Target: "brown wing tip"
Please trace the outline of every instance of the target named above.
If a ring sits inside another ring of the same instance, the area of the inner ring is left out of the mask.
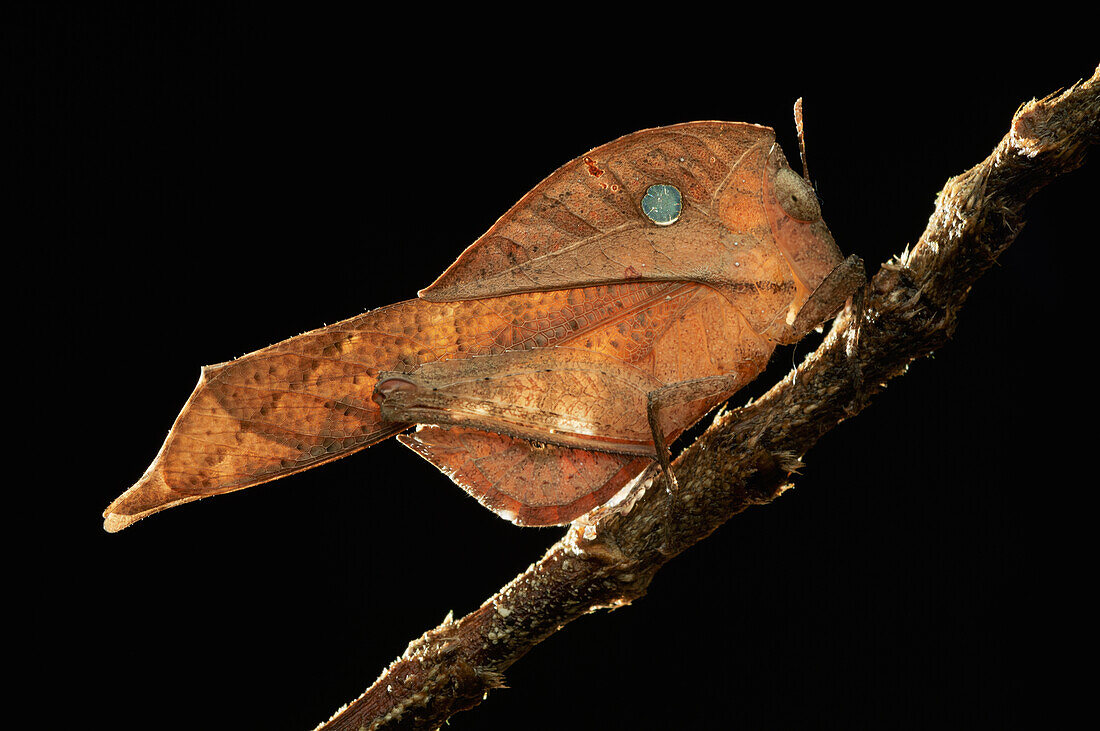
[[[188,496],[182,497],[168,486],[159,472],[149,471],[141,479],[110,504],[103,513],[105,531],[112,533],[120,531],[147,516],[173,506],[194,500],[201,496]]]
[[[105,511],[103,515],[104,519],[103,529],[109,533],[116,533],[127,527],[140,519],[140,516],[127,516]]]

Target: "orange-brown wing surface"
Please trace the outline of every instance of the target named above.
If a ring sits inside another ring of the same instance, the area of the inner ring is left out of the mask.
[[[643,365],[665,383],[701,366],[683,348],[701,341],[689,331],[706,325],[699,317],[718,318],[715,293],[695,284],[656,282],[597,287],[450,303],[413,300],[386,307],[290,339],[225,364],[206,368],[157,457],[139,481],[109,506],[104,515],[107,530],[119,530],[145,516],[171,506],[269,481],[357,451],[410,426],[384,422],[372,395],[379,371],[414,372],[422,363],[570,343]],[[714,345],[715,356],[725,358],[725,346]]]

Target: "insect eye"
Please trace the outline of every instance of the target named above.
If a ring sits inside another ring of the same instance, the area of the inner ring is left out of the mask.
[[[654,223],[660,226],[665,226],[673,224],[679,219],[682,209],[682,200],[680,191],[674,186],[665,184],[656,184],[650,186],[643,197],[641,203],[641,208],[644,214]]]
[[[816,195],[811,186],[800,176],[789,168],[782,168],[776,173],[774,185],[776,197],[780,205],[786,213],[792,217],[801,221],[815,221],[821,217],[820,209]]]

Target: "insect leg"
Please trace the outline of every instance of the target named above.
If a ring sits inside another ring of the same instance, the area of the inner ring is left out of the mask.
[[[743,384],[737,374],[724,374],[678,382],[647,393],[647,415],[656,451],[657,460],[668,477],[671,487],[676,487],[676,479],[671,467],[671,455],[660,419],[660,412],[672,406],[706,399],[714,405],[729,398]]]
[[[858,256],[852,255],[836,266],[821,284],[815,289],[789,325],[785,324],[778,332],[770,332],[766,334],[783,344],[792,344],[799,341],[811,331],[835,315],[850,297],[867,282],[863,262]]]

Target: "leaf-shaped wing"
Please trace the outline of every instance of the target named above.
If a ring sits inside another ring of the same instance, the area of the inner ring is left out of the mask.
[[[140,480],[109,506],[104,515],[107,530],[120,530],[143,517],[172,506],[266,482],[355,452],[410,426],[385,422],[372,396],[379,372],[413,373],[423,364],[442,360],[542,348],[569,343],[647,367],[664,383],[705,367],[724,371],[740,360],[757,357],[750,343],[743,352],[729,346],[742,340],[735,331],[723,334],[731,321],[722,314],[725,300],[698,284],[640,282],[449,303],[412,300],[392,305],[298,336],[223,364],[205,368],[198,385],[177,419],[160,452]],[[704,341],[716,344],[705,365],[680,351]],[[705,340],[697,334],[704,329],[712,333]]]

